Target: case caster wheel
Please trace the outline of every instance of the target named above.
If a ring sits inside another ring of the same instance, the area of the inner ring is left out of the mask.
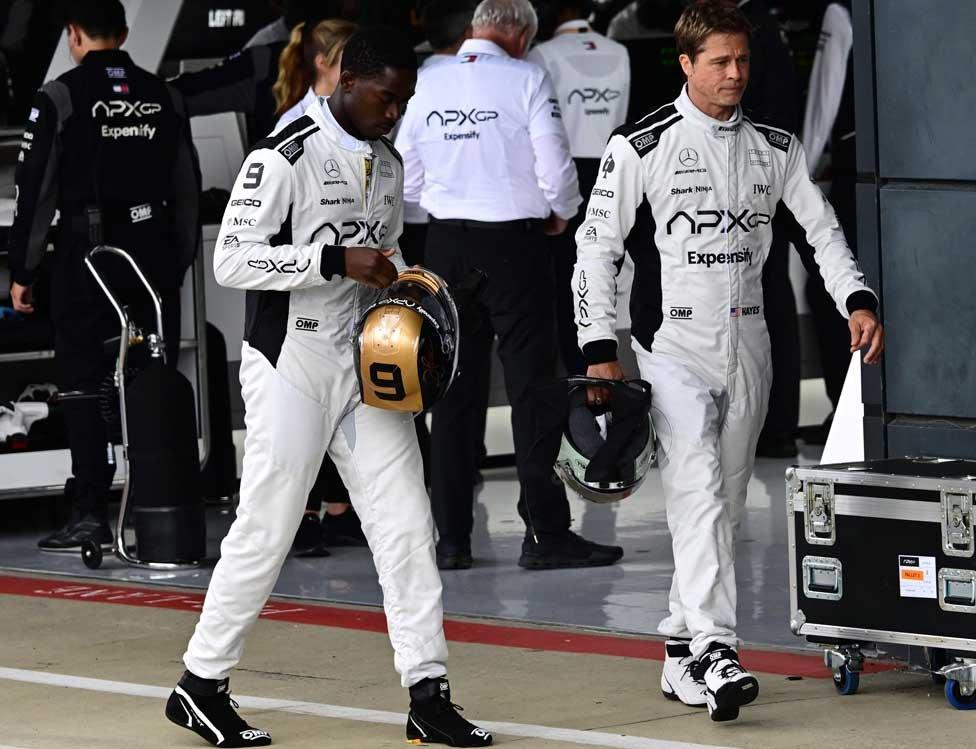
[[[945,684],[945,695],[948,702],[952,707],[958,710],[971,710],[976,709],[976,694],[966,696],[961,693],[959,681],[948,679]]]
[[[835,688],[840,695],[853,695],[858,691],[859,685],[859,673],[852,671],[846,666],[842,666],[839,670],[833,674],[833,681]]]
[[[83,542],[81,554],[83,563],[90,569],[95,570],[99,568],[103,560],[103,553],[100,545],[96,542],[90,539]]]

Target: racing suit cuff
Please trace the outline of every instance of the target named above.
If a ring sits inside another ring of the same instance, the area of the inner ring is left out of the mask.
[[[600,364],[615,361],[617,360],[617,340],[604,339],[606,340],[600,340],[592,341],[584,345],[582,349],[586,362],[591,365]]]
[[[846,306],[849,313],[852,314],[856,311],[861,310],[866,310],[876,314],[878,305],[876,297],[871,292],[864,290],[859,290],[849,295],[846,301]]]
[[[323,245],[321,253],[320,268],[320,274],[327,280],[331,280],[333,276],[340,277],[345,277],[346,273],[345,260],[345,247],[341,246],[337,246]]]
[[[28,287],[33,285],[35,280],[35,276],[34,272],[26,269],[11,269],[11,280],[16,283],[22,286]]]

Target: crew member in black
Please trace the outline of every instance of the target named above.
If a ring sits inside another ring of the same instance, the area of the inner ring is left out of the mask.
[[[55,352],[61,389],[95,391],[112,366],[103,353],[103,341],[119,333],[118,318],[82,261],[95,244],[115,245],[131,253],[163,298],[164,334],[173,364],[179,341],[179,291],[185,272],[195,257],[199,239],[198,212],[200,177],[181,97],[159,78],[135,65],[127,53],[119,49],[127,37],[124,9],[119,0],[74,0],[66,10],[67,40],[76,68],[45,84],[34,97],[16,171],[17,205],[10,237],[11,296],[16,310],[29,314],[34,311],[32,287],[42,262],[56,209],[60,212],[51,272],[51,313],[55,334]],[[46,551],[76,551],[87,538],[107,545],[112,541],[107,522],[107,502],[115,468],[107,459],[108,436],[94,400],[66,403],[65,413],[74,480],[65,491],[72,496],[72,515],[68,526],[38,543]],[[129,270],[106,264],[110,283],[138,321],[154,328],[148,296]]]

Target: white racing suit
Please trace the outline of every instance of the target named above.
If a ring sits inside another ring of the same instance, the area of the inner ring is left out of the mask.
[[[220,284],[247,290],[245,340],[242,353],[241,382],[246,411],[246,438],[238,515],[224,540],[199,622],[183,659],[188,669],[200,678],[223,679],[241,658],[245,638],[272,590],[292,542],[326,449],[334,460],[361,521],[379,577],[396,668],[406,688],[427,677],[444,676],[447,651],[442,625],[441,583],[435,562],[432,518],[411,414],[375,409],[361,404],[351,342],[358,317],[375,297],[377,292],[344,277],[344,246],[394,247],[402,228],[402,168],[398,155],[386,139],[364,143],[343,132],[325,105],[317,105],[258,144],[247,157],[234,186],[217,242],[213,269]]]
[[[693,654],[698,656],[714,641],[736,646],[736,591],[734,569],[734,537],[753,467],[756,444],[765,416],[772,377],[768,336],[763,311],[762,270],[771,242],[771,219],[781,198],[805,229],[827,287],[843,316],[858,308],[876,309],[876,297],[865,286],[829,204],[809,178],[801,144],[788,132],[752,122],[738,111],[728,122],[715,121],[697,110],[684,91],[678,99],[635,123],[618,129],[608,143],[582,226],[577,230],[578,257],[573,280],[579,343],[589,365],[616,360],[615,275],[639,206],[646,197],[654,222],[653,242],[634,250],[635,276],[631,301],[632,331],[641,377],[653,384],[652,419],[659,438],[659,457],[675,564],[668,617],[658,626],[662,635],[690,639]]]

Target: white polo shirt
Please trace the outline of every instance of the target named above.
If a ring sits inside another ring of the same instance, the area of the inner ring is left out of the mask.
[[[582,200],[556,95],[548,75],[538,65],[510,58],[502,48],[484,39],[468,39],[454,58],[424,70],[396,138],[396,147],[403,157],[405,174],[404,200],[417,202],[435,218],[497,222],[531,218],[545,219],[553,212],[565,219],[573,218]]]
[[[552,79],[558,98],[573,157],[599,159],[602,155],[611,133],[626,121],[631,81],[630,64],[627,48],[593,31],[585,20],[566,22],[558,27],[553,38],[533,48],[526,57],[528,61],[536,63],[546,69]]]

